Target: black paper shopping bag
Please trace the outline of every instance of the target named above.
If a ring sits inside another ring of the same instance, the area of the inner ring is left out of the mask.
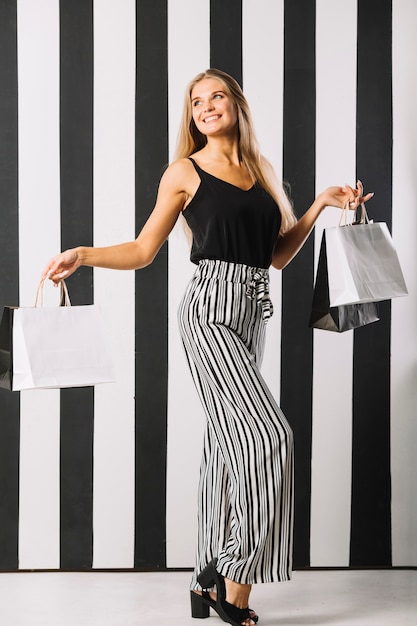
[[[342,332],[361,327],[379,320],[377,306],[375,303],[371,302],[334,306],[330,306],[328,268],[327,252],[326,245],[326,228],[322,236],[316,279],[313,296],[312,309],[310,320],[310,327],[337,332]]]

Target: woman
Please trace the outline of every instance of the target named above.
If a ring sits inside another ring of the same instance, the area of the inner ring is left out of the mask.
[[[329,188],[319,195],[298,223],[281,185],[275,180],[271,166],[259,153],[247,103],[237,82],[225,73],[212,69],[196,76],[187,90],[176,158],[161,178],[155,207],[136,240],[104,248],[80,247],[63,252],[49,262],[43,273],[57,284],[82,265],[118,269],[140,269],[151,263],[182,213],[192,234],[191,260],[198,265],[180,306],[179,315],[180,330],[191,372],[206,413],[207,420],[200,480],[197,561],[191,588],[192,613],[194,617],[208,617],[211,606],[224,621],[236,626],[256,624],[257,615],[247,607],[252,583],[289,580],[291,573],[293,505],[293,449],[291,429],[268,389],[259,371],[263,349],[265,325],[273,311],[268,292],[268,268],[285,268],[302,246],[322,210],[329,205],[343,208],[347,202],[352,210],[373,195],[363,196],[362,185]]]

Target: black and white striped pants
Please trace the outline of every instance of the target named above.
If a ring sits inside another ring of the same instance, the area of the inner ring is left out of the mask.
[[[292,432],[281,410],[273,398],[259,370],[263,352],[266,322],[272,313],[272,305],[269,296],[269,270],[221,261],[205,260],[200,262],[181,303],[179,311],[180,331],[193,378],[207,416],[199,489],[197,561],[191,588],[198,588],[196,576],[212,558],[218,557],[218,571],[226,577],[242,583],[285,581],[291,578],[293,509],[293,445]]]

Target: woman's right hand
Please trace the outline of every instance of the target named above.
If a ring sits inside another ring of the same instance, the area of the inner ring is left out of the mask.
[[[57,255],[50,260],[44,269],[42,275],[43,280],[47,278],[54,282],[57,286],[61,280],[65,279],[69,276],[81,266],[81,262],[78,255],[76,247],[75,249],[69,249]]]

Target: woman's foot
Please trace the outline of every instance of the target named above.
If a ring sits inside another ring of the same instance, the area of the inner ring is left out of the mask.
[[[251,619],[254,624],[257,624],[259,617],[255,611],[249,608],[249,614]],[[217,596],[216,592],[212,591],[206,592],[207,593],[212,603],[212,607],[213,609],[216,602]],[[246,608],[248,605],[248,601],[246,601],[246,605],[241,606],[229,598],[234,596],[232,591],[232,596],[229,596],[228,590],[226,594],[227,601],[239,607],[237,608]],[[203,595],[202,591],[197,590],[193,590],[194,593],[201,596]],[[228,584],[228,579],[225,580],[227,590]],[[232,582],[234,581],[229,581]],[[207,594],[206,597],[207,599]]]
[[[228,602],[240,608],[244,608],[248,606],[250,591],[251,593],[251,585],[247,584],[241,584],[226,578],[224,578],[225,585],[226,589],[226,597]]]
[[[229,579],[225,579],[216,569],[217,559],[213,559],[196,578],[204,591],[211,588],[216,587],[216,594],[214,598],[206,591],[202,592],[199,599],[196,593],[191,593],[192,613],[193,617],[208,617],[209,613],[209,607],[213,608],[224,621],[235,626],[254,626],[257,621],[252,619],[248,606],[249,595],[251,590],[251,585],[237,583]]]
[[[224,579],[226,590],[226,601],[232,605],[240,609],[246,609],[249,605],[249,598],[251,590],[251,585],[247,584],[241,584],[226,578]],[[250,609],[249,610],[250,619],[246,619],[242,624],[246,626],[254,626],[258,620],[258,616],[256,616],[255,612]],[[256,620],[252,619],[255,615]]]

